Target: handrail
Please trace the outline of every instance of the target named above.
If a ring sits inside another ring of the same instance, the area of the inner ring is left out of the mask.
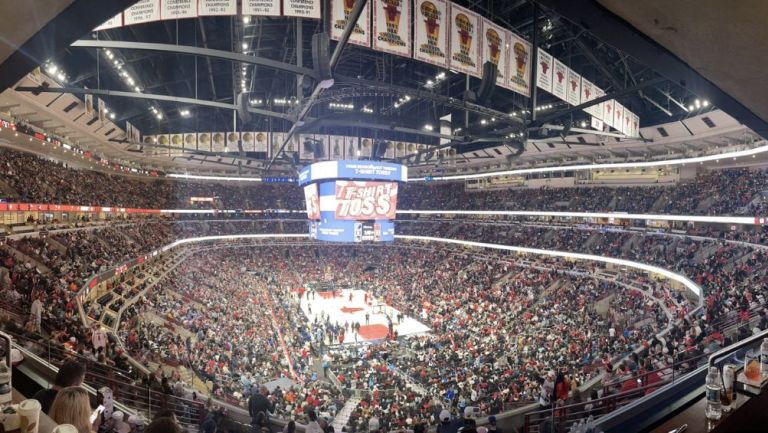
[[[725,355],[730,354],[763,338],[768,338],[768,329],[760,332],[735,343],[731,345],[721,349],[715,352],[709,356],[708,367],[713,367],[717,359],[721,358]]]

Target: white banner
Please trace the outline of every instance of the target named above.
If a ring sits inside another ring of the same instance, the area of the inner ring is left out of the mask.
[[[567,102],[574,106],[580,105],[581,99],[581,76],[571,69],[568,69],[567,97]]]
[[[591,127],[596,130],[601,131],[605,130],[604,129],[604,125],[603,121],[593,116],[591,116]]]
[[[161,5],[161,19],[165,20],[174,19],[196,18],[198,13],[197,8],[198,4],[197,0],[162,0]]]
[[[86,115],[91,119],[92,119],[96,117],[96,112],[93,101],[93,95],[87,93],[84,97],[85,109]]]
[[[98,98],[98,117],[101,124],[104,125],[106,122],[106,114],[107,116],[106,109],[106,105],[104,101],[102,99]]]
[[[237,0],[199,0],[199,16],[226,16],[237,15]],[[278,13],[279,11],[279,0],[273,0],[278,3]]]
[[[633,113],[632,116],[630,132],[632,137],[638,137],[640,136],[639,131],[639,116]]]
[[[224,152],[226,148],[226,138],[225,133],[221,132],[215,132],[211,134],[211,138],[212,144],[211,148],[213,152]]]
[[[99,26],[94,29],[94,31],[97,31],[110,29],[120,27],[124,24],[122,22],[123,16],[122,12],[121,12],[106,21]]]
[[[183,148],[184,140],[184,138],[182,134],[172,134],[170,137],[170,146],[174,148]]]
[[[197,148],[197,134],[195,133],[188,133],[184,135],[184,142],[183,146],[185,150],[196,150]]]
[[[360,151],[359,153],[358,138],[359,137],[347,136],[345,142],[346,140],[346,149],[344,157],[346,159],[359,159]]]
[[[448,68],[448,21],[448,7],[445,0],[415,0],[414,15],[414,58],[444,68]]]
[[[142,137],[141,132],[136,126],[132,125],[132,135],[134,142],[139,143],[143,142],[142,141]]]
[[[199,133],[197,142],[198,144],[198,150],[209,151],[211,151],[211,133],[207,132],[203,133]]]
[[[266,132],[255,132],[254,141],[255,139],[254,146],[254,151],[259,152],[268,152],[269,146],[269,134]]]
[[[340,160],[344,158],[345,137],[337,135],[330,135],[329,138],[329,155],[330,159],[335,160]]]
[[[483,43],[480,38],[481,25],[480,16],[466,9],[455,4],[451,4],[450,9],[450,62],[449,61],[450,68],[480,78],[482,70],[480,45]]]
[[[283,0],[283,15],[296,17],[317,19],[321,19],[320,0]]]
[[[570,71],[568,67],[557,59],[554,59],[553,66],[553,75],[552,94],[563,101],[568,102],[567,96],[568,76]]]
[[[271,16],[281,16],[281,9],[280,0],[242,0],[242,15]]]
[[[600,104],[595,104],[592,108],[593,111],[590,113],[594,116],[604,121],[604,106],[605,102],[598,103]],[[597,86],[593,84],[594,94],[595,99],[601,98],[605,96],[605,92]]]
[[[553,71],[553,57],[541,49],[538,49],[537,80],[537,86],[546,91],[552,93]]]
[[[369,138],[361,138],[360,141],[359,152],[359,156],[355,159],[370,158],[372,154],[372,148],[373,140]]]
[[[331,0],[331,29],[330,37],[334,40],[340,40],[346,26],[355,3],[355,0]],[[366,47],[370,47],[370,13],[369,2],[366,3],[357,21],[349,39],[350,43]]]
[[[613,127],[618,131],[623,133],[624,124],[623,121],[623,112],[624,110],[622,105],[614,100],[614,106],[613,110],[614,114]]]
[[[581,103],[585,103],[594,99],[595,99],[594,85],[589,81],[582,76],[581,97]],[[583,110],[590,115],[595,116],[593,111],[594,105]]]
[[[602,119],[608,126],[613,127],[614,115],[614,100],[608,100],[603,103],[603,112]]]
[[[411,57],[412,53],[411,25],[412,17],[411,0],[375,0],[373,11],[373,48],[380,51],[402,56]]]
[[[507,82],[508,61],[509,45],[508,32],[502,28],[493,24],[491,21],[483,20],[482,35],[483,33],[482,44],[483,48],[482,65],[489,61],[497,65],[497,76],[496,83],[503,87],[508,87]]]
[[[531,44],[512,32],[508,33],[510,40],[510,44],[508,68],[508,88],[516,92],[525,96],[530,96],[531,86],[531,63],[532,49]]]
[[[160,8],[160,0],[141,0],[124,11],[124,25],[130,25],[156,21],[161,19]]]
[[[133,137],[133,127],[131,123],[126,121],[125,125],[125,138],[128,143],[131,143],[135,141]]]
[[[228,151],[232,152],[236,152],[239,150],[238,146],[238,142],[240,139],[240,132],[228,132],[226,138],[226,144]]]

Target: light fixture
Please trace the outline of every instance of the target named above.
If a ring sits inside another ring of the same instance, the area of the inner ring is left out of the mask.
[[[115,120],[116,119],[116,115],[115,113],[111,113],[110,112],[109,117],[111,120]]]
[[[242,48],[243,50],[247,50],[248,46],[249,45],[245,42],[242,43]]]
[[[688,105],[688,111],[692,111],[694,110],[694,106],[692,105]]]
[[[243,23],[245,24],[249,24],[251,20],[250,16],[243,16]]]
[[[190,115],[190,111],[186,109],[180,111],[180,115],[184,117],[189,117]]]
[[[485,119],[481,119],[480,123],[483,125],[486,125],[487,124],[487,120]]]
[[[708,100],[704,100],[702,103],[703,107],[707,107],[709,106],[709,102]]]
[[[429,131],[433,131],[433,126],[430,124],[425,124],[423,128],[424,130]]]

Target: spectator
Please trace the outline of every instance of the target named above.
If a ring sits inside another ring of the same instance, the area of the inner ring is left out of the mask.
[[[92,425],[90,420],[91,414],[90,399],[86,390],[78,386],[71,386],[62,389],[57,393],[56,397],[51,406],[49,414],[50,418],[58,424],[70,424],[76,427],[79,433],[93,433],[98,429],[98,425]],[[96,422],[98,424],[98,416]]]
[[[60,366],[55,378],[53,386],[48,389],[39,391],[32,397],[41,403],[41,411],[48,414],[60,390],[70,387],[78,387],[84,382],[86,370],[80,362],[76,361],[68,361]]]

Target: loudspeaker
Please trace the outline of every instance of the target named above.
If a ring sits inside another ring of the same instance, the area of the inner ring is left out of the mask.
[[[318,75],[319,80],[322,81],[331,78],[330,57],[330,48],[329,35],[326,33],[317,33],[312,36],[311,48],[312,50],[312,57],[314,68]]]
[[[485,105],[491,97],[496,87],[496,83],[498,71],[497,65],[490,61],[486,61],[483,66],[483,72],[481,84],[477,94],[477,103],[481,105]]]
[[[246,124],[251,122],[251,114],[247,111],[250,99],[250,92],[243,92],[238,94],[236,98],[236,110],[239,118],[242,124]]]

